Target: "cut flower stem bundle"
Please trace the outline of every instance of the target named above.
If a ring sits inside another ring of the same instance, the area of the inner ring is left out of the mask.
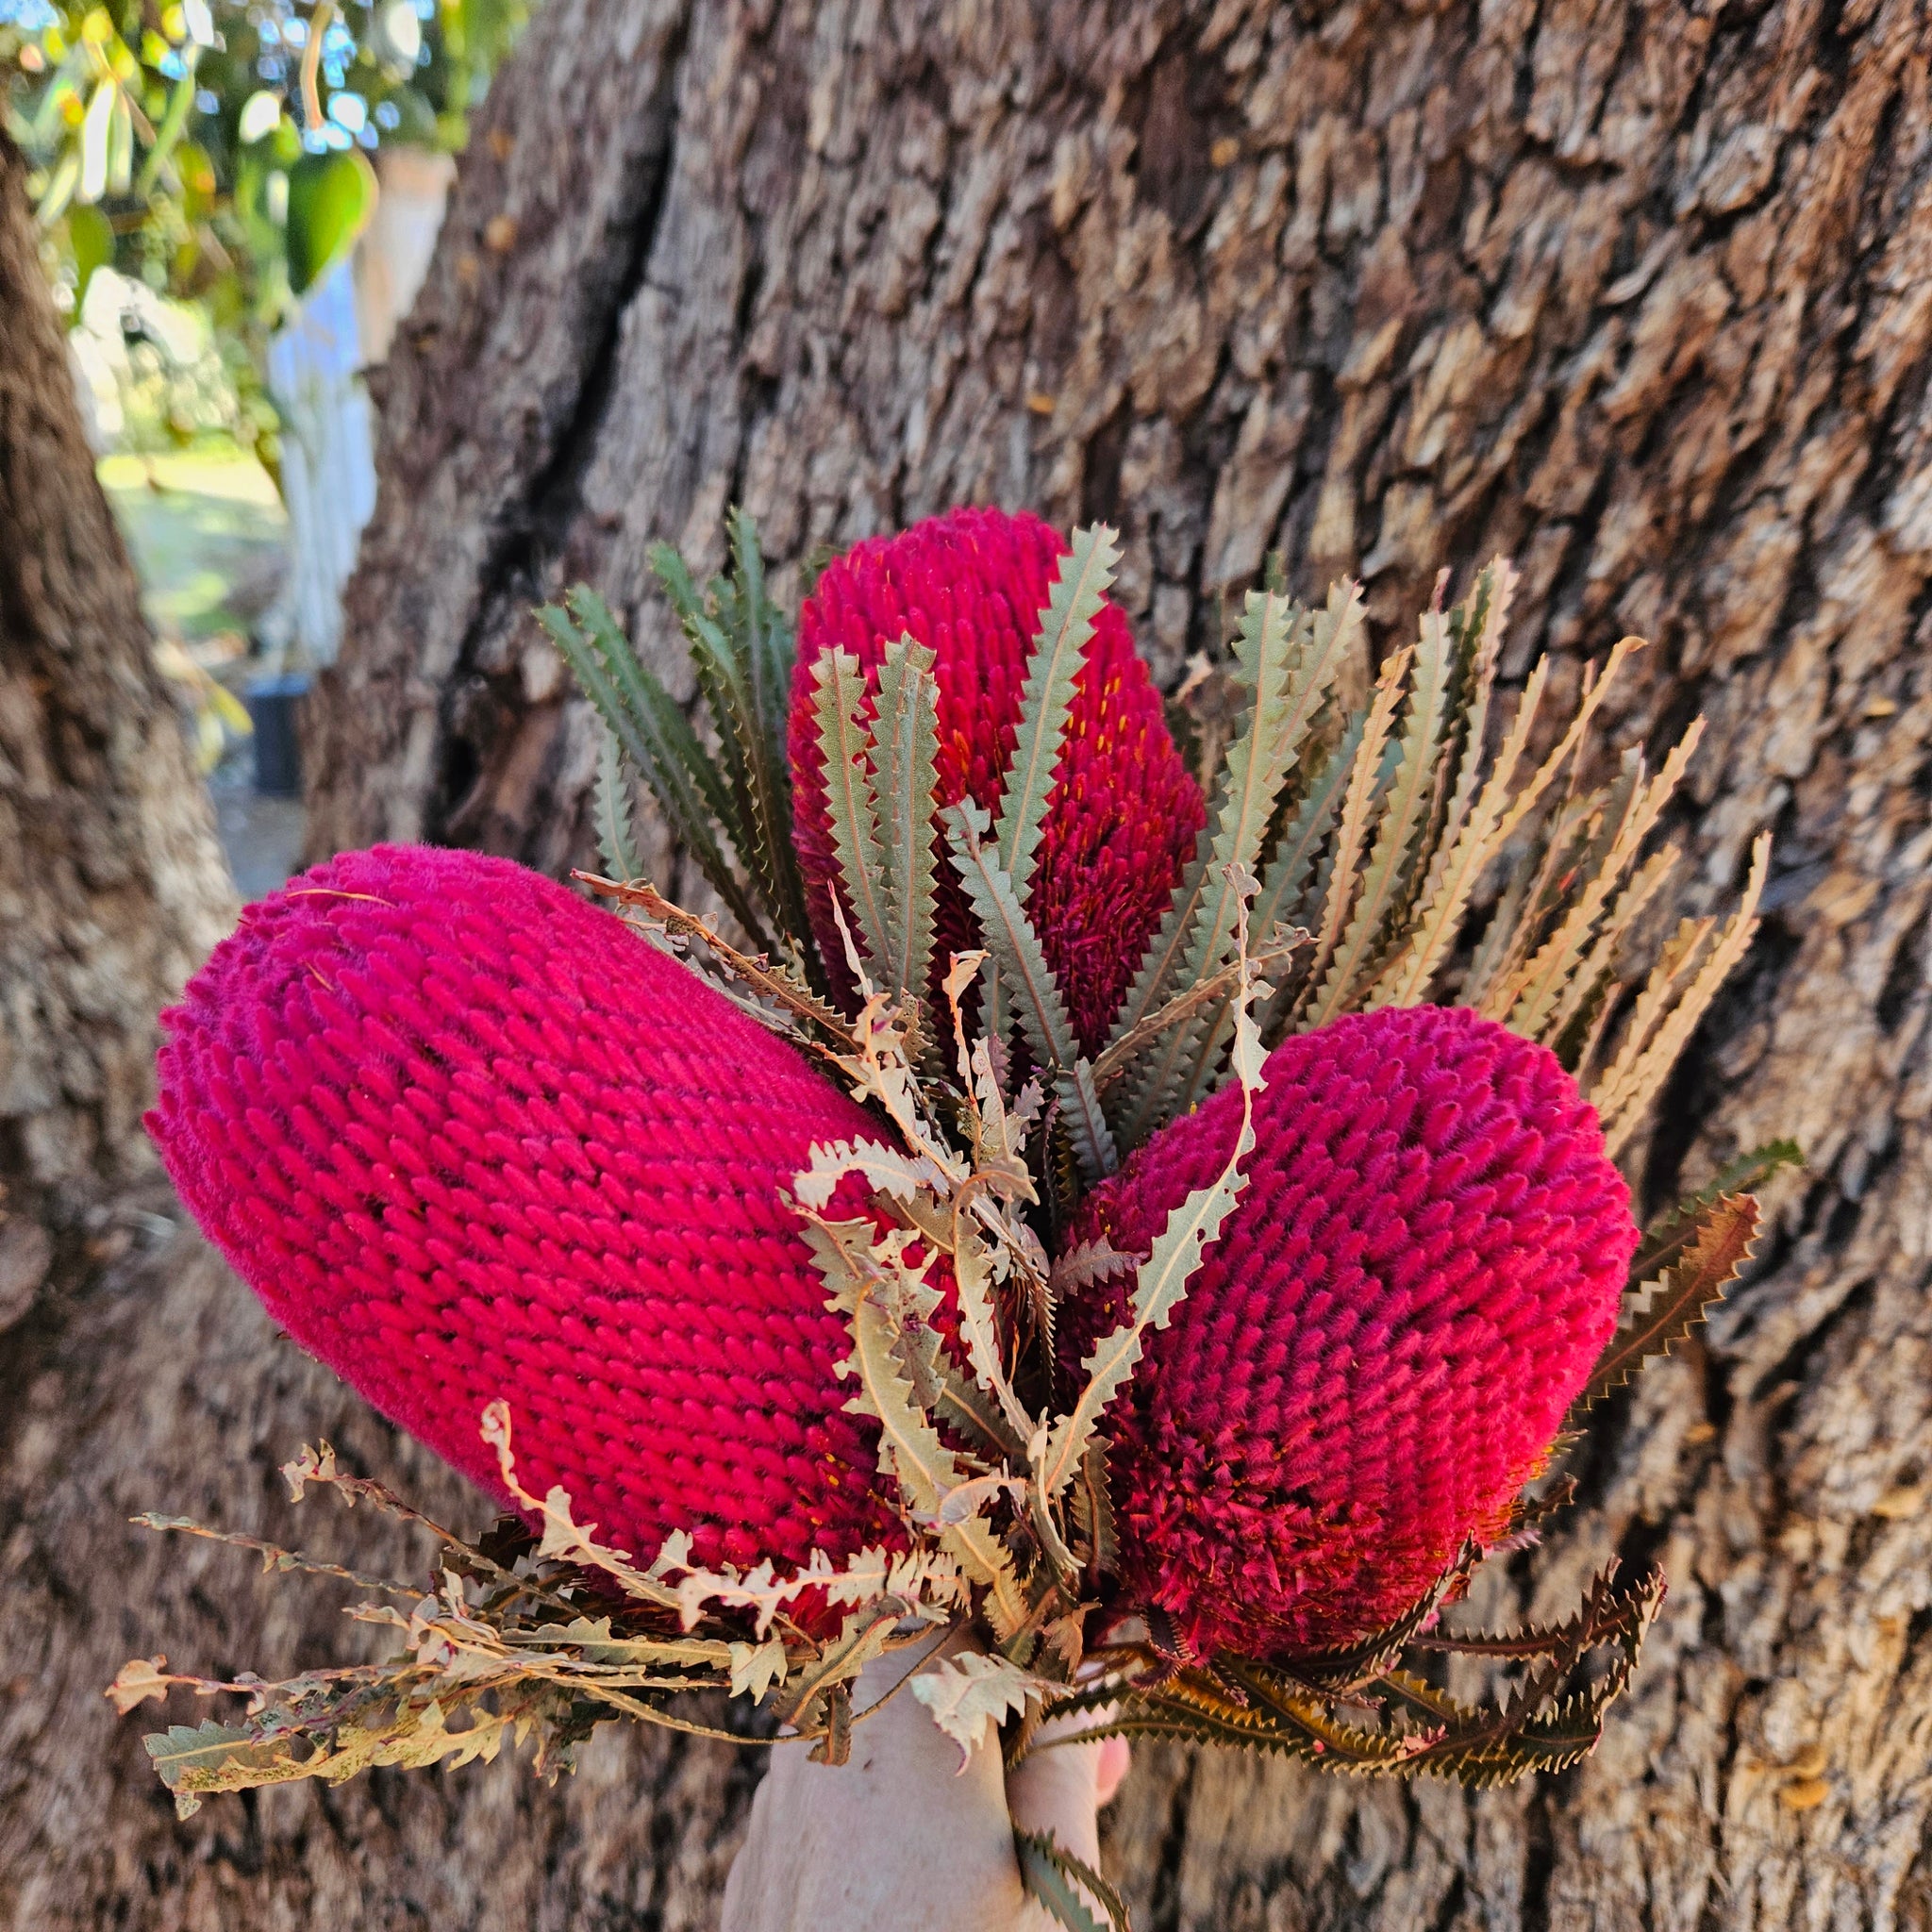
[[[960,1750],[1111,1733],[1216,1740],[1347,1773],[1498,1782],[1574,1763],[1594,1745],[1662,1594],[1661,1576],[1600,1574],[1569,1617],[1513,1632],[1465,1631],[1454,1607],[1487,1553],[1522,1548],[1569,1496],[1554,1466],[1589,1407],[1690,1333],[1749,1257],[1760,1181],[1796,1153],[1784,1142],[1746,1157],[1639,1238],[1615,1168],[1755,927],[1767,841],[1730,915],[1682,922],[1641,974],[1629,956],[1680,857],[1658,833],[1698,738],[1695,724],[1653,771],[1633,749],[1595,786],[1591,729],[1635,641],[1619,643],[1559,724],[1540,662],[1510,706],[1496,688],[1512,572],[1492,564],[1453,609],[1438,595],[1352,715],[1336,696],[1364,642],[1354,586],[1309,608],[1271,586],[1248,594],[1223,682],[1239,716],[1215,769],[1195,781],[1108,593],[1120,554],[1104,525],[1060,540],[1030,519],[961,511],[833,562],[793,625],[771,603],[754,530],[734,512],[729,573],[702,589],[669,551],[653,558],[688,640],[707,722],[677,706],[590,590],[540,615],[603,721],[595,816],[605,872],[576,876],[657,959],[637,984],[799,1056],[856,1100],[776,1182],[803,1297],[838,1319],[830,1385],[799,1397],[817,1461],[789,1461],[768,1533],[705,1491],[600,1504],[558,1480],[515,1374],[466,1413],[472,1469],[514,1512],[471,1543],[312,1448],[286,1474],[416,1524],[439,1551],[428,1584],[364,1577],[249,1538],[224,1539],[360,1591],[354,1616],[393,1633],[387,1657],[272,1683],[219,1683],[136,1659],[109,1692],[124,1711],[176,1687],[246,1698],[241,1717],[155,1734],[147,1748],[184,1813],[210,1793],[390,1765],[458,1764],[525,1744],[546,1774],[613,1716],[741,1740],[693,1691],[750,1700],[834,1766],[850,1755],[855,1680],[881,1654],[966,1628],[977,1645],[921,1668],[909,1688]],[[219,1094],[166,1058],[154,1130],[185,1197],[291,1331],[459,1464],[415,1405],[281,1314],[262,1215],[213,1206]],[[281,920],[401,921],[453,889],[437,855],[376,854],[367,891],[318,872]],[[1117,1897],[1049,1841],[1020,1850],[1029,1888],[1066,1924],[1125,1923]],[[719,911],[680,908],[641,875],[630,806],[641,780]],[[674,1291],[646,1233],[612,1292],[641,1311]],[[430,1281],[464,1265],[380,1205],[371,1211]],[[1442,1659],[1460,1653],[1509,1674],[1493,1703],[1450,1695]],[[524,1102],[565,1122],[596,1117],[595,1072]],[[413,1166],[394,1141],[380,1184],[441,1197],[460,1174]],[[600,1180],[592,1172],[543,1226],[581,1227]],[[179,1038],[243,983],[232,959]],[[327,1000],[375,997],[327,969]],[[748,1363],[725,1363],[719,1387],[758,1386]]]

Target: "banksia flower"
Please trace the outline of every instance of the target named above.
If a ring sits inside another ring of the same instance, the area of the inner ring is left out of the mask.
[[[1349,1017],[1285,1042],[1267,1059],[1245,1188],[1167,1328],[1150,1335],[1146,1357],[1107,1419],[1127,1600],[1162,1608],[1195,1653],[1287,1657],[1354,1641],[1399,1618],[1455,1559],[1466,1537],[1493,1541],[1610,1335],[1637,1238],[1624,1183],[1605,1154],[1596,1117],[1552,1053],[1465,1010],[1418,1007]],[[1104,1235],[1121,1252],[1146,1252],[1173,1207],[1221,1172],[1238,1131],[1241,1094],[1233,1087],[1160,1133],[1088,1203],[1076,1241]],[[1067,1362],[1125,1315],[1125,1288],[1116,1280],[1068,1312]]]
[[[424,847],[386,847],[332,859],[251,908],[169,1014],[150,1131],[188,1207],[291,1337],[486,1491],[504,1495],[478,1418],[498,1396],[510,1404],[522,1484],[536,1495],[559,1483],[602,1541],[648,1561],[671,1530],[689,1529],[699,1563],[803,1562],[815,1547],[840,1557],[899,1528],[875,1494],[875,1424],[849,1414],[833,1366],[850,1347],[783,1194],[815,1141],[868,1132],[867,1117],[794,1053],[691,974],[562,887],[503,859]]]
[[[934,651],[940,693],[939,802],[951,806],[968,795],[993,813],[1015,741],[1027,658],[1066,541],[1036,517],[969,508],[925,521],[899,536],[865,541],[827,567],[800,610],[790,734],[795,841],[819,948],[841,987],[846,983],[842,947],[829,910],[836,868],[813,712],[814,667],[825,652],[842,645],[874,680],[887,645],[907,634]],[[1168,735],[1159,700],[1118,608],[1102,603],[1074,694],[1058,785],[1050,799],[1027,908],[1084,1051],[1096,1053],[1185,867],[1206,816],[1203,797]],[[941,867],[937,961],[978,944],[975,925],[949,867]]]

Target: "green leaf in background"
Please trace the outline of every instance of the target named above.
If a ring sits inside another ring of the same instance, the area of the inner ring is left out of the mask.
[[[289,169],[287,251],[290,289],[298,297],[315,284],[347,253],[374,212],[378,190],[374,169],[359,151],[351,150],[320,156],[305,156]]]
[[[75,297],[70,319],[79,319],[92,277],[96,270],[112,264],[115,247],[114,234],[107,215],[95,205],[82,205],[72,208],[68,215],[68,239],[76,266]]]

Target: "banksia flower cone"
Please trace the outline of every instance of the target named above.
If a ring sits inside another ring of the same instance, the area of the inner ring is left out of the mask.
[[[699,1563],[802,1562],[816,1545],[837,1557],[900,1530],[874,1492],[876,1425],[846,1413],[833,1365],[850,1347],[782,1194],[815,1141],[870,1131],[857,1106],[683,967],[557,884],[502,859],[431,848],[390,847],[339,857],[249,909],[170,1014],[150,1131],[190,1209],[292,1338],[489,1492],[504,1493],[478,1419],[492,1399],[509,1402],[522,1486],[539,1496],[559,1483],[602,1541],[648,1561],[671,1530],[689,1529]]]
[[[942,806],[968,796],[996,813],[1004,773],[1014,747],[1030,646],[1067,541],[1035,516],[969,508],[926,521],[897,536],[862,542],[827,567],[800,610],[790,734],[796,844],[819,948],[844,986],[844,952],[830,912],[831,881],[837,876],[813,709],[814,668],[825,652],[842,645],[873,682],[887,645],[907,634],[935,652],[940,698],[939,788]],[[1169,738],[1159,699],[1117,607],[1102,604],[1074,694],[1057,786],[1049,801],[1027,908],[1084,1050],[1096,1053],[1186,865],[1206,815],[1201,791]],[[951,869],[941,863],[938,962],[980,942]]]
[[[1552,1053],[1465,1010],[1420,1007],[1349,1017],[1285,1042],[1268,1058],[1244,1189],[1177,1310],[1106,1417],[1127,1601],[1162,1609],[1194,1652],[1284,1657],[1353,1642],[1399,1618],[1455,1560],[1466,1538],[1493,1541],[1609,1337],[1637,1239],[1624,1183],[1605,1154],[1596,1117]],[[1119,1251],[1144,1253],[1188,1191],[1212,1183],[1236,1141],[1241,1094],[1231,1087],[1158,1136],[1088,1202],[1075,1241],[1105,1235]],[[1064,1366],[1125,1315],[1125,1284],[1117,1278],[1069,1312]]]

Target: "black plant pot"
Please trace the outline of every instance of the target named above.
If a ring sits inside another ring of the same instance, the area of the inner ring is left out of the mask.
[[[249,685],[245,695],[254,728],[256,790],[264,796],[298,796],[301,790],[300,742],[298,725],[300,702],[309,687],[309,676],[304,672],[259,679]]]

